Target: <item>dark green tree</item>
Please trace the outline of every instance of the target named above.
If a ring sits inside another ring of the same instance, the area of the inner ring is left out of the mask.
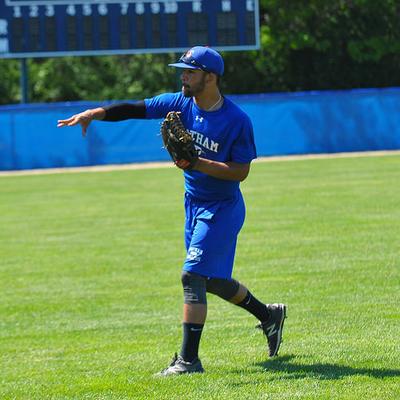
[[[400,2],[396,0],[284,0],[260,0],[260,39],[261,47],[258,51],[225,52],[226,72],[221,84],[225,93],[248,93],[400,86]],[[103,101],[117,99],[140,99],[165,91],[176,91],[178,78],[175,70],[167,67],[168,62],[175,60],[175,54],[138,55],[89,57],[70,57],[29,60],[29,97],[31,102],[45,102],[87,100]],[[15,60],[0,60],[0,104],[16,103],[20,100],[19,79],[19,62]]]
[[[261,91],[286,91],[324,89],[339,89],[359,87],[378,87],[400,85],[400,74],[396,73],[400,64],[400,3],[395,0],[383,0],[378,2],[371,0],[299,0],[295,1],[283,0],[261,0],[261,50],[250,55],[257,70],[257,76],[262,73],[264,77],[259,84]]]
[[[19,82],[20,76],[19,63],[17,60],[9,59],[0,60],[0,104],[4,104],[15,103],[20,101],[20,95]]]

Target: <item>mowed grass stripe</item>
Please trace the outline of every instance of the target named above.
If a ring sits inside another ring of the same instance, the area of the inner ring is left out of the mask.
[[[283,344],[278,359],[267,360],[263,336],[253,328],[257,321],[242,310],[209,295],[209,314],[201,346],[201,356],[207,374],[162,380],[153,377],[153,373],[164,367],[180,345],[182,291],[180,285],[180,269],[185,254],[183,246],[183,182],[180,172],[172,168],[162,169],[50,175],[10,176],[0,180],[0,398],[9,399],[304,399],[397,399],[400,395],[399,284],[400,156],[300,160],[291,162],[255,163],[249,177],[242,186],[247,206],[247,219],[239,240],[234,276],[250,287],[253,293],[267,302],[286,302],[289,308]]]

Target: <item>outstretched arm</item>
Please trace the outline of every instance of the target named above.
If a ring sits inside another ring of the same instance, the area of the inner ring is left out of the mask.
[[[82,128],[82,135],[86,136],[88,126],[89,126],[92,120],[115,121],[120,121],[135,118],[146,118],[146,109],[144,101],[140,101],[135,103],[119,103],[93,109],[89,109],[81,113],[76,114],[65,120],[58,120],[58,124],[57,127],[72,126],[80,124]]]
[[[74,126],[80,124],[82,128],[82,135],[86,137],[87,129],[92,120],[102,120],[105,116],[106,112],[103,108],[99,107],[94,109],[89,109],[81,113],[74,115],[67,119],[63,120],[58,120],[57,127]]]

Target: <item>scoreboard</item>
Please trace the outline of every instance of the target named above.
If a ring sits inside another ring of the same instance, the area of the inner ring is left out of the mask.
[[[195,45],[207,45],[220,50],[250,50],[259,48],[259,9],[258,0],[166,0],[162,1],[142,0],[0,0],[0,58],[52,57],[57,56],[176,52],[182,52]]]

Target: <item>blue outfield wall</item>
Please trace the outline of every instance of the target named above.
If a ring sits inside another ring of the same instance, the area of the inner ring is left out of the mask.
[[[400,149],[400,88],[268,94],[228,96],[247,112],[253,121],[258,155],[265,156]],[[10,170],[97,165],[169,160],[169,156],[162,147],[161,139],[158,135],[160,120],[132,120],[115,123],[94,121],[90,126],[88,136],[83,140],[79,127],[65,128],[56,128],[57,121],[89,108],[96,107],[104,103],[73,102],[75,103],[62,103],[0,106],[0,170]]]

